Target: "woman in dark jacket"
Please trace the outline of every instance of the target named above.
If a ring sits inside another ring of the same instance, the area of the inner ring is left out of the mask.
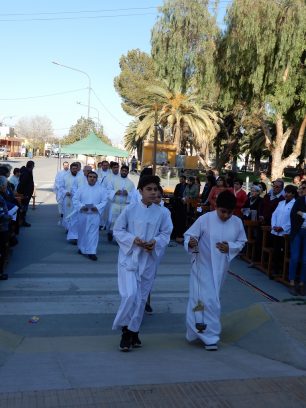
[[[295,296],[298,295],[305,296],[306,294],[305,288],[306,280],[306,181],[303,181],[298,190],[299,195],[292,208],[290,216],[291,220],[291,229],[290,238],[291,244],[290,248],[291,252],[289,268],[289,293]],[[301,265],[300,277],[298,286],[296,286],[296,274],[299,262]]]

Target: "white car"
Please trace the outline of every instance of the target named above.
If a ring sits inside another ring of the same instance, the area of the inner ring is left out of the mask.
[[[6,147],[0,147],[0,159],[5,160],[7,160],[9,155],[9,153]]]

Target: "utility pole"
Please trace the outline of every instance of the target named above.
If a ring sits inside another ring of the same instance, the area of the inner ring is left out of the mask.
[[[154,131],[154,135],[153,152],[153,156],[152,160],[153,166],[153,175],[156,175],[156,163],[157,147],[158,129],[159,124],[158,123],[158,106],[156,102],[154,106],[155,110],[155,116]]]

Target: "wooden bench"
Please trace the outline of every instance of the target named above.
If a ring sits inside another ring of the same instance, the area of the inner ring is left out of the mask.
[[[248,262],[253,263],[254,263],[255,259],[256,249],[256,230],[258,229],[259,225],[258,221],[248,220],[244,220],[243,223],[246,229],[247,241],[246,247],[246,251],[245,253],[241,255],[241,258]]]
[[[259,266],[258,264],[258,268],[268,275],[268,277],[272,277],[273,259],[273,249],[270,244],[269,242],[271,237],[270,238],[271,232],[271,227],[269,226],[262,226],[261,229],[263,233],[262,244],[261,261]]]
[[[284,253],[282,274],[276,277],[276,280],[284,284],[288,285],[289,283],[288,277],[289,273],[290,253],[290,236],[288,235],[284,235]]]

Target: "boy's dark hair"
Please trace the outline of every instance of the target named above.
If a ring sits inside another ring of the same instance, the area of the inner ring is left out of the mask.
[[[216,202],[216,207],[224,208],[230,210],[234,210],[236,206],[236,199],[235,195],[231,192],[227,190],[222,192],[218,195]]]
[[[297,187],[293,185],[287,185],[284,190],[285,192],[294,194],[295,198],[297,195]]]
[[[129,171],[129,167],[126,165],[122,165],[121,167],[121,171],[123,169],[125,169]]]
[[[18,173],[20,173],[20,168],[14,168],[13,173],[15,175]]]
[[[139,187],[141,178],[145,176],[152,176],[153,174],[153,169],[148,167],[146,167],[141,171],[139,180],[138,182],[137,189],[141,188]]]
[[[164,192],[163,193],[163,189],[159,184],[158,189],[158,190],[161,194],[162,196]]]
[[[119,163],[114,161],[112,161],[110,162],[110,166],[111,170],[114,166],[118,166],[119,168]]]
[[[153,176],[147,175],[149,176],[144,176],[139,179],[139,181],[138,188],[142,190],[143,188],[149,184],[153,183],[157,185],[158,188],[160,184],[160,177],[151,175]]]

